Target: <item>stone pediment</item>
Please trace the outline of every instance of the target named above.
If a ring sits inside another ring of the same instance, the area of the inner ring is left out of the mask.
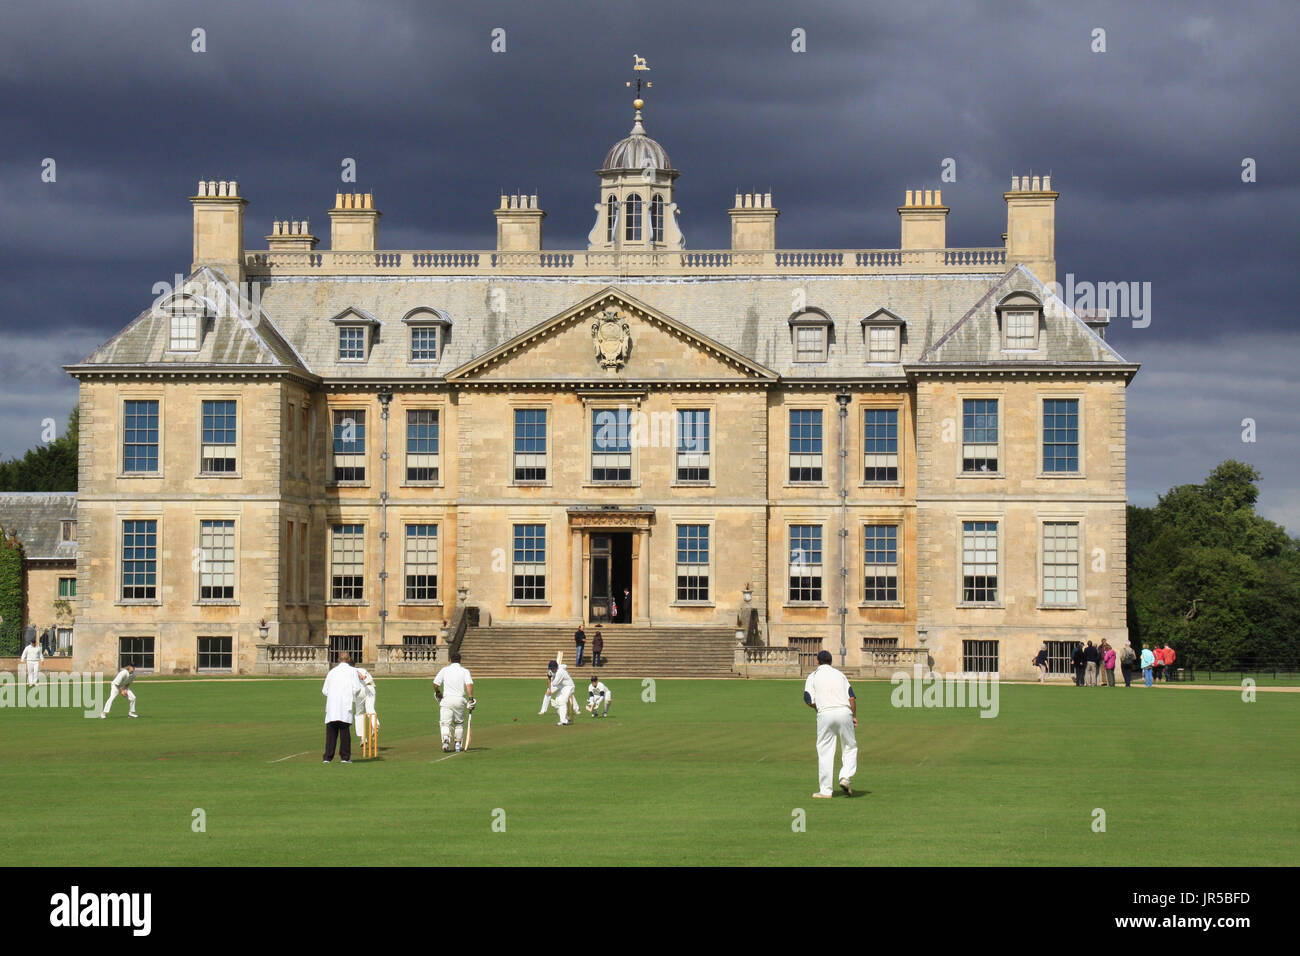
[[[776,380],[775,373],[739,353],[618,290],[609,287],[454,370],[447,374],[447,381],[594,382],[716,382]]]

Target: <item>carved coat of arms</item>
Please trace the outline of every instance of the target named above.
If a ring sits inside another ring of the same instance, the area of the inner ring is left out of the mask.
[[[604,370],[619,370],[627,361],[631,344],[630,327],[621,314],[613,310],[606,310],[600,314],[591,326],[596,359]]]

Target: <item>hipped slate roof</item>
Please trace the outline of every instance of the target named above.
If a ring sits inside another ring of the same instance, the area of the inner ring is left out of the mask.
[[[77,497],[75,492],[59,493],[0,493],[0,525],[6,536],[13,535],[21,541],[27,560],[76,560],[77,542],[61,542],[61,520],[76,519]]]

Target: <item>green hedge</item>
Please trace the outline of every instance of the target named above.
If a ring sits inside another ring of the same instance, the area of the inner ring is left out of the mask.
[[[3,623],[0,627],[0,655],[13,656],[21,653],[25,604],[25,596],[23,582],[24,556],[21,543],[14,539],[10,538],[0,541],[0,614],[3,618]]]

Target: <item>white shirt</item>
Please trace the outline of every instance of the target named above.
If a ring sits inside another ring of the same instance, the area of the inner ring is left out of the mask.
[[[828,664],[822,664],[809,675],[805,684],[805,692],[810,695],[818,713],[834,708],[850,708],[850,683],[844,674]]]
[[[340,663],[327,675],[321,693],[327,697],[325,722],[352,722],[354,704],[358,695],[362,693],[362,685],[357,670],[349,664]]]
[[[43,660],[44,656],[43,651],[38,645],[28,644],[24,649],[21,656],[21,661],[32,663],[38,663]]]
[[[112,682],[112,686],[119,690],[123,690],[129,687],[132,683],[134,679],[134,674],[123,667],[118,673]]]
[[[612,701],[612,694],[606,685],[599,681],[593,685],[589,685],[589,696],[601,696],[608,700]]]
[[[555,673],[551,678],[551,693],[557,696],[563,692],[566,688],[572,692],[574,688],[574,683],[565,666],[560,662]]]
[[[451,698],[463,698],[467,696],[467,686],[472,685],[473,680],[469,671],[458,663],[452,663],[442,668],[435,677],[432,683],[443,690],[444,697]]]

